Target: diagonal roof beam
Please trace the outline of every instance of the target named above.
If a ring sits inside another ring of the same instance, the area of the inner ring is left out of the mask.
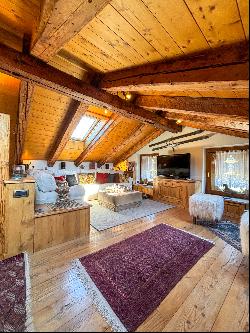
[[[112,149],[112,151],[108,153],[105,159],[99,162],[102,164],[104,164],[108,162],[112,162],[114,157],[116,156],[118,152],[123,150],[123,149],[127,147],[127,148],[132,146],[132,144],[141,133],[146,125],[142,124],[139,124],[133,132],[133,134],[128,136],[126,140],[121,144]]]
[[[20,84],[19,101],[18,119],[17,126],[15,152],[15,164],[21,164],[22,162],[22,156],[24,147],[25,139],[27,128],[28,120],[31,108],[32,98],[34,90],[34,85],[31,83],[22,80]]]
[[[70,104],[65,117],[58,131],[58,133],[53,145],[51,148],[48,158],[48,166],[53,166],[56,161],[58,160],[60,155],[65,147],[77,125],[84,114],[88,109],[88,105],[85,104],[75,100],[72,100]]]
[[[121,120],[122,122],[122,117],[120,117],[116,115],[112,115],[110,119],[106,122],[94,138],[90,143],[78,157],[75,161],[75,165],[78,166],[84,161],[87,155],[95,149],[97,145],[99,145],[112,130],[118,125]]]
[[[161,135],[164,132],[161,130],[154,130],[150,135],[136,143],[133,147],[129,148],[126,152],[121,155],[114,161],[114,165],[115,165],[123,161],[124,161],[137,152],[142,148]]]
[[[88,0],[73,0],[69,1],[61,0],[44,0],[40,17],[40,22],[33,40],[31,51],[32,54],[47,62],[70,40],[85,26],[107,5],[112,1],[110,0],[96,0],[92,1]]]
[[[181,126],[179,126],[174,122],[144,109],[131,104],[123,100],[118,97],[98,89],[55,68],[32,56],[24,54],[0,44],[0,70],[8,75],[31,82],[38,85],[65,95],[81,102],[107,109],[128,118],[132,118],[161,129],[176,133],[182,130]]]

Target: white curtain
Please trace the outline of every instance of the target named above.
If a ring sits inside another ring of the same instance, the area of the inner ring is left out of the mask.
[[[155,156],[142,156],[141,161],[141,179],[143,180],[147,179],[148,181],[152,181],[157,174],[157,157]]]
[[[215,187],[223,191],[230,190],[240,194],[244,194],[248,193],[249,181],[249,150],[238,150],[228,152],[224,151],[220,151],[216,152],[215,161],[214,159],[215,167]]]

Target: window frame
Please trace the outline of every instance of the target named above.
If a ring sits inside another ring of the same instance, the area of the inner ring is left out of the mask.
[[[249,149],[249,145],[238,145],[236,146],[217,147],[215,148],[207,148],[206,151],[205,155],[206,161],[206,176],[205,178],[206,182],[205,189],[205,193],[209,194],[213,194],[222,196],[227,197],[244,199],[248,199],[248,195],[246,194],[232,194],[221,191],[214,190],[212,189],[211,178],[211,171],[213,154],[214,154],[218,151],[224,151],[228,152],[238,150],[247,150]]]
[[[154,153],[150,154],[140,154],[140,183],[142,183],[142,177],[141,179],[142,171],[142,158],[146,156],[147,157],[159,156],[159,153]]]

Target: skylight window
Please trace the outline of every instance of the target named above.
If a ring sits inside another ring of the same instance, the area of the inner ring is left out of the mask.
[[[88,133],[89,131],[96,121],[95,117],[83,116],[75,129],[71,137],[72,140],[84,141],[83,140]]]

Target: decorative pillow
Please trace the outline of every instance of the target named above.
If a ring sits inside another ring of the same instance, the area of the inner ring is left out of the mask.
[[[66,180],[71,188],[72,185],[73,186],[78,185],[78,180],[76,175],[75,174],[73,175],[66,175]]]
[[[115,174],[108,174],[108,183],[115,183]]]
[[[79,174],[78,176],[79,180],[79,184],[94,184],[95,182],[95,177],[94,173],[85,173],[87,174],[82,173],[84,174]]]
[[[114,176],[114,183],[120,183],[120,180],[119,173],[115,173]]]
[[[96,178],[96,183],[100,184],[104,184],[108,182],[108,173],[97,173]]]
[[[54,177],[57,183],[57,181],[64,181],[65,180],[65,176],[56,176]]]
[[[124,174],[119,174],[119,177],[120,183],[125,183],[129,182],[129,176],[123,173]]]
[[[43,192],[50,192],[55,191],[57,187],[56,182],[53,176],[53,175],[50,174],[46,172],[41,171],[36,173],[32,176],[35,178],[37,185],[38,189]]]

